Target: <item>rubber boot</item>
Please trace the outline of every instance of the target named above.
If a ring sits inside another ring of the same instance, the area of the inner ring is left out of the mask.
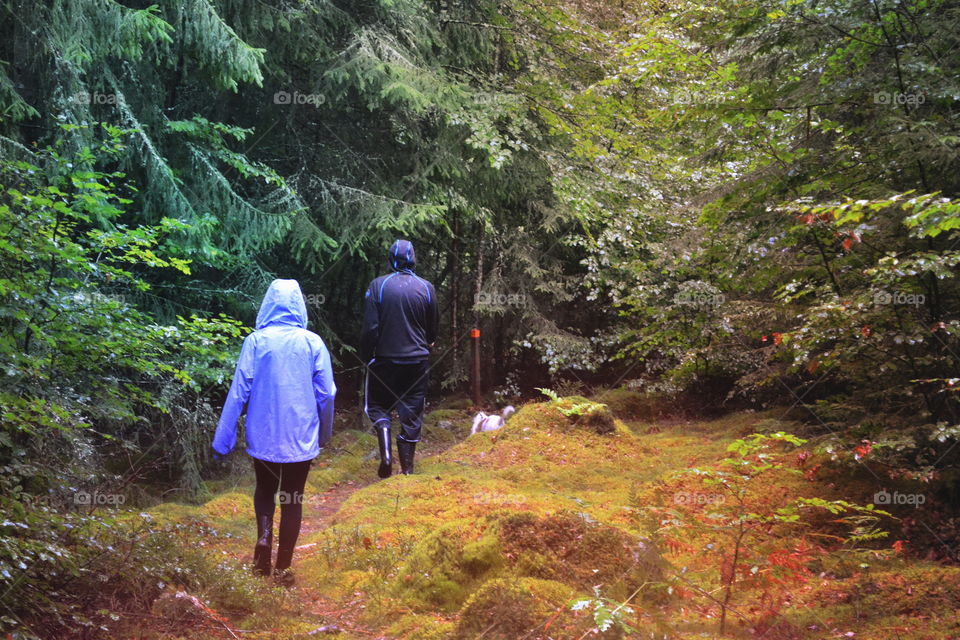
[[[378,470],[378,476],[381,478],[387,478],[391,476],[392,472],[391,445],[391,430],[389,422],[385,421],[380,421],[375,427],[376,433],[378,440],[379,453],[381,461]]]
[[[272,516],[261,516],[257,518],[258,539],[255,546],[254,555],[254,572],[256,575],[267,576],[271,575],[272,555]]]
[[[294,585],[295,581],[294,575],[290,568],[294,549],[292,547],[288,549],[280,547],[278,550],[276,563],[273,576],[276,583],[281,586],[289,587]]]
[[[402,474],[408,475],[413,473],[414,458],[416,443],[404,441],[398,439],[397,443],[398,455],[400,461]]]

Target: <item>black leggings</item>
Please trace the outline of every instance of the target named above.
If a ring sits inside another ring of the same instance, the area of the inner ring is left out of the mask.
[[[274,495],[279,493],[278,497],[281,511],[276,569],[281,570],[289,568],[301,525],[303,492],[311,461],[288,463],[267,462],[254,458],[254,468],[256,476],[256,486],[254,494],[254,507],[258,522],[261,516],[268,516],[272,520],[275,510]]]

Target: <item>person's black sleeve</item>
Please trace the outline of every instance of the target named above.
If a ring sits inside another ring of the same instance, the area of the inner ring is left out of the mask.
[[[364,363],[369,363],[375,354],[380,332],[379,306],[375,299],[373,291],[373,282],[367,290],[365,297],[363,326],[360,343],[360,354]]]

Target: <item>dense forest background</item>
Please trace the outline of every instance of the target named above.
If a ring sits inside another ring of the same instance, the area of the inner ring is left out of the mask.
[[[241,341],[272,278],[296,277],[306,294],[312,327],[334,352],[341,408],[355,402],[361,368],[356,354],[362,294],[368,280],[386,270],[386,249],[396,236],[415,242],[420,274],[437,284],[444,330],[435,359],[435,394],[465,390],[470,328],[482,329],[484,390],[492,405],[532,394],[535,385],[586,391],[623,384],[685,400],[692,411],[791,406],[854,465],[865,445],[895,473],[956,484],[960,342],[960,4],[954,0],[740,0],[658,2],[391,0],[166,0],[3,0],[0,6],[0,477],[6,510],[31,503],[68,504],[77,487],[134,486],[143,479],[191,496],[211,466],[209,440]]]

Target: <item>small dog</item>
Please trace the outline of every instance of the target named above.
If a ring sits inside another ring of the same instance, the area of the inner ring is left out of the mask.
[[[500,415],[493,414],[491,415],[482,411],[477,413],[473,421],[471,435],[480,432],[484,432],[497,430],[503,427],[508,418],[517,410],[512,406],[508,406],[503,409]]]

